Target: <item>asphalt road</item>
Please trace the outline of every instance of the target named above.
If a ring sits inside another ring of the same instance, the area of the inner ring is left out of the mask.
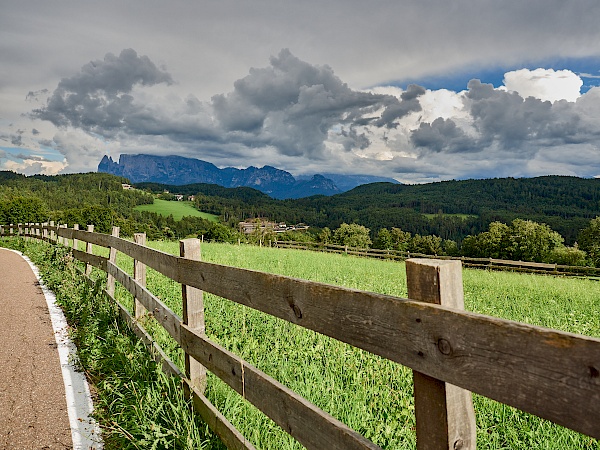
[[[35,276],[28,264],[19,254],[0,248],[0,449],[69,449],[73,447],[59,357],[46,300]]]

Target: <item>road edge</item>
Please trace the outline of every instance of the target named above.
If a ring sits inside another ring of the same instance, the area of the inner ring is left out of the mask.
[[[66,397],[67,408],[74,450],[101,450],[103,446],[100,427],[91,416],[93,409],[93,404],[88,383],[84,373],[78,371],[73,362],[78,360],[76,345],[68,337],[68,325],[62,310],[56,303],[56,298],[54,294],[44,283],[40,276],[37,266],[25,255],[18,250],[6,249],[18,254],[27,262],[37,279],[44,295],[48,307],[59,356]]]

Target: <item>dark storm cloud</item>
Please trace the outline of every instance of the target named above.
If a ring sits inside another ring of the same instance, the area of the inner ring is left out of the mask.
[[[412,86],[406,100],[401,101],[393,96],[354,91],[341,81],[329,66],[314,66],[297,58],[284,48],[276,57],[271,58],[269,67],[251,70],[249,75],[235,82],[233,91],[225,95],[215,95],[212,100],[215,115],[224,132],[232,139],[249,146],[273,146],[282,154],[290,156],[306,156],[318,158],[323,154],[323,143],[328,137],[329,132],[335,125],[345,125],[344,138],[344,149],[364,148],[370,144],[364,133],[358,133],[353,127],[371,124],[381,127],[394,127],[395,121],[411,112],[421,110],[417,97],[424,92],[423,88]],[[384,110],[380,117],[370,117],[379,110]]]
[[[92,132],[106,133],[107,131],[121,128],[127,117],[136,112],[130,93],[135,85],[151,86],[160,83],[172,83],[171,75],[157,68],[147,56],[138,56],[133,49],[125,49],[118,56],[108,53],[103,60],[93,61],[83,66],[80,73],[69,78],[63,78],[48,100],[47,105],[30,113],[32,117],[49,121],[58,127],[70,126]],[[28,97],[35,98],[36,94],[31,92]]]
[[[532,97],[524,98],[516,92],[496,89],[490,84],[485,84],[477,80],[470,80],[463,100],[466,113],[470,115],[474,136],[469,135],[451,119],[438,118],[431,123],[421,123],[418,128],[412,131],[410,138],[412,143],[423,151],[453,153],[471,153],[486,150],[493,146],[496,150],[507,151],[517,157],[528,157],[537,152],[540,148],[582,143],[597,143],[600,136],[600,126],[589,120],[584,120],[576,102],[561,100],[553,103]]]
[[[414,130],[411,136],[411,141],[415,147],[424,148],[437,153],[442,152],[452,153],[469,152],[478,150],[477,142],[473,139],[466,135],[464,131],[458,127],[454,121],[450,119],[444,119],[440,117],[434,120],[431,124],[427,123],[421,123],[418,129]]]
[[[373,125],[379,127],[394,128],[397,120],[421,108],[418,97],[426,91],[418,86],[410,86],[400,99],[391,95],[377,94],[352,90],[336,76],[330,67],[312,65],[299,59],[285,49],[270,59],[270,67],[251,69],[249,75],[236,81],[232,93],[214,95],[210,103],[204,103],[191,96],[183,102],[166,104],[158,107],[134,98],[133,87],[137,84],[151,86],[155,84],[173,82],[168,73],[160,70],[146,57],[138,57],[134,50],[125,50],[117,57],[109,53],[102,61],[91,62],[83,67],[80,74],[62,80],[44,108],[34,110],[31,115],[63,127],[68,126],[107,137],[120,136],[164,136],[172,141],[225,146],[232,144],[247,148],[274,147],[279,154],[290,156],[305,156],[318,159],[324,156],[324,143],[332,129],[345,128],[344,149],[366,148],[370,143],[365,133],[356,131],[356,126]]]
[[[22,137],[22,133],[18,133],[17,135],[12,135],[10,136],[11,144],[18,147],[22,145],[23,144]]]
[[[16,154],[12,155],[13,157],[18,159],[30,161],[44,162],[48,162],[49,160],[43,157],[34,155],[29,155],[21,153]]]
[[[395,121],[407,115],[412,112],[417,112],[421,110],[421,106],[419,102],[418,97],[426,93],[425,88],[412,84],[408,86],[406,91],[401,94],[401,102],[394,102],[386,107],[380,118],[373,123],[379,127],[385,126],[388,128],[396,128],[398,124]]]
[[[41,146],[48,147],[53,147],[54,143],[54,141],[50,139],[42,139],[38,141]]]
[[[43,90],[33,91],[29,91],[27,95],[26,96],[26,101],[40,101],[40,97],[42,97],[48,94],[48,89],[41,89]]]
[[[466,104],[474,121],[474,125],[481,136],[481,144],[486,145],[494,141],[498,142],[506,148],[517,148],[528,142],[535,141],[540,145],[558,145],[572,142],[579,139],[577,135],[588,134],[580,125],[580,118],[573,108],[574,104],[563,100],[553,103],[532,97],[523,98],[517,92],[510,92],[494,89],[492,85],[482,83],[478,80],[471,80],[468,85],[468,90],[466,94]]]

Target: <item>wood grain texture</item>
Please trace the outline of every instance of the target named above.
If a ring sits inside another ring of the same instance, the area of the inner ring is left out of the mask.
[[[115,287],[115,281],[114,277],[110,274],[108,274],[106,284],[106,291],[110,297],[114,297]],[[117,249],[113,247],[109,247],[109,262],[115,264],[116,262]],[[111,236],[117,238],[118,238],[120,229],[114,225],[112,228],[112,232]],[[75,234],[74,229],[72,234]]]
[[[136,298],[137,298],[147,311],[149,311],[153,316],[176,342],[180,343],[180,332],[181,318],[171,310],[159,299],[137,282],[125,272],[112,263],[107,262],[107,272],[113,276],[122,286]]]
[[[214,433],[217,434],[229,450],[255,450],[255,447],[249,442],[245,438],[212,404],[190,381],[184,378],[185,381],[192,393],[193,397],[193,404],[194,408],[200,415]]]
[[[111,236],[81,231],[74,232],[77,238],[122,251],[178,282],[218,295],[335,338],[402,364],[435,378],[521,409],[596,438],[600,437],[600,339],[592,338],[456,310],[451,308],[377,294],[358,291],[285,277],[179,258]]]
[[[146,287],[146,265],[139,261],[134,258],[134,268],[133,272],[134,278],[139,285]],[[141,317],[148,312],[147,311],[137,298],[134,295],[134,315],[136,319],[142,318]],[[145,246],[146,242],[146,233],[134,233],[134,242],[140,245]]]
[[[205,335],[205,326],[204,307],[203,292],[196,288],[182,284],[182,301],[183,323],[193,330],[202,335]],[[186,353],[184,356],[186,374],[192,383],[200,392],[204,392],[206,388],[207,380],[206,368],[188,354]],[[201,254],[200,241],[197,239],[186,239],[180,241],[180,257],[194,260],[201,260]]]
[[[476,448],[476,422],[471,393],[465,390],[413,370],[417,443],[417,450],[437,449],[464,450]],[[410,298],[428,303],[437,304],[460,310],[464,310],[464,302],[461,261],[442,261],[427,259],[408,259],[406,265],[408,294]],[[442,340],[440,351],[446,351]]]
[[[402,364],[433,377],[537,415],[594,437],[600,437],[600,379],[597,375],[600,369],[600,340],[582,336],[461,311],[446,307],[242,269],[182,259],[124,241],[114,245],[176,281],[218,295],[335,338]],[[439,342],[442,338],[449,347],[445,353],[439,350]]]
[[[283,429],[308,449],[376,449],[380,448],[347,426],[315,406],[277,381],[247,363],[236,355],[226,350],[182,324],[181,332],[182,348],[268,416]]]
[[[188,390],[192,395],[194,408],[215,434],[219,436],[228,449],[243,450],[255,450],[254,446],[229,422],[191,382],[162,349],[121,303],[106,293],[108,298],[118,306],[120,317],[126,322],[137,337],[143,341],[155,361],[161,365],[163,372],[180,378],[186,383]],[[146,289],[140,285],[127,274],[119,269],[113,264],[109,262],[109,270],[112,270],[116,280],[120,282],[122,278],[129,286],[135,285],[144,290]],[[178,316],[171,312],[172,316],[178,320]],[[179,328],[179,322],[177,322],[177,331]],[[157,298],[157,303],[161,303]],[[170,312],[166,306],[164,308]],[[176,337],[179,338],[179,332]]]
[[[73,249],[72,251],[73,257],[82,262],[86,263],[86,269],[89,265],[91,271],[91,267],[96,267],[106,272],[107,270],[107,264],[108,258],[103,257],[91,254],[78,250]],[[87,275],[87,268],[86,273]]]
[[[153,339],[147,332],[134,318],[124,306],[113,297],[106,292],[105,293],[108,299],[117,305],[119,314],[122,320],[126,322],[134,334],[144,343],[156,363],[160,364],[164,373],[182,378],[185,376],[171,359],[170,359],[159,345]]]

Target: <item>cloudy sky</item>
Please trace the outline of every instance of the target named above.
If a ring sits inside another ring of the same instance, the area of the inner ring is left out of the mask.
[[[362,1],[209,0],[157,2],[135,0],[63,1],[0,1],[0,170],[47,174],[94,171],[105,153],[116,159],[123,153],[173,154],[204,159],[221,167],[276,166],[297,175],[324,172],[383,175],[408,183],[455,179],[554,174],[600,177],[600,3],[596,0],[540,0],[470,1],[456,0]]]

